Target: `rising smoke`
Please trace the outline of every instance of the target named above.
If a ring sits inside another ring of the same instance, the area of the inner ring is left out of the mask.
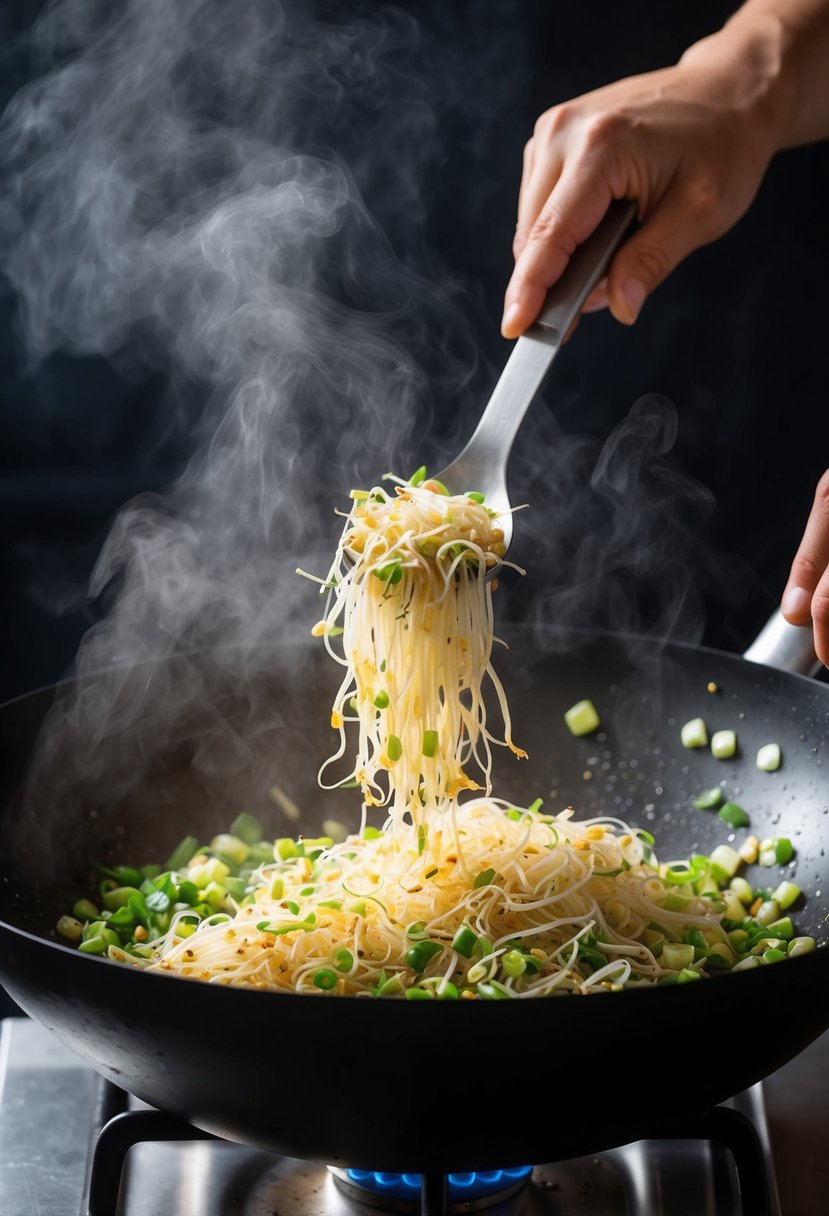
[[[56,351],[104,355],[129,377],[160,373],[169,409],[193,434],[193,454],[183,475],[163,498],[147,496],[127,505],[113,526],[92,575],[91,594],[108,598],[109,612],[86,636],[76,663],[82,690],[65,710],[83,744],[77,765],[92,767],[100,738],[130,736],[130,780],[150,761],[160,720],[169,734],[210,696],[201,678],[157,679],[151,715],[118,678],[95,680],[94,671],[206,647],[243,676],[268,666],[276,643],[304,635],[317,612],[313,590],[294,577],[295,566],[325,570],[337,528],[331,507],[355,484],[419,464],[438,416],[449,457],[479,406],[468,391],[479,360],[470,309],[436,259],[430,281],[410,269],[406,239],[392,247],[363,201],[354,176],[373,184],[379,211],[408,215],[411,249],[422,239],[427,183],[447,148],[428,84],[399,68],[421,34],[411,14],[374,3],[315,11],[312,4],[214,0],[59,0],[46,8],[31,34],[36,79],[13,99],[0,138],[10,186],[0,202],[3,266],[19,300],[21,332],[33,366]],[[523,553],[539,559],[539,576],[503,605],[542,624],[697,629],[701,617],[688,595],[691,573],[675,556],[688,531],[670,502],[706,509],[707,495],[669,466],[677,422],[671,406],[655,401],[637,406],[604,447],[558,434],[552,415],[539,411],[520,442],[513,471],[533,509],[522,518]],[[478,99],[458,56],[478,54],[478,78],[517,87],[504,42],[456,49],[441,76],[455,106],[477,107]],[[487,20],[508,30],[506,4],[490,6]],[[350,131],[357,105],[366,128],[362,139]],[[483,164],[489,129],[478,123]],[[637,588],[651,591],[644,609]]]

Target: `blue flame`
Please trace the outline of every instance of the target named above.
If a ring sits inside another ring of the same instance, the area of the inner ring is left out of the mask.
[[[448,1194],[450,1202],[465,1202],[489,1197],[526,1179],[532,1172],[531,1165],[516,1168],[473,1172],[453,1173],[448,1174]],[[421,1175],[417,1173],[401,1173],[348,1169],[347,1176],[354,1184],[374,1193],[401,1200],[418,1200],[421,1189]]]

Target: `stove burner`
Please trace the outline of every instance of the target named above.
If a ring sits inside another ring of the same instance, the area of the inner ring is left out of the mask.
[[[386,1206],[390,1200],[402,1210],[420,1211],[422,1188],[422,1175],[418,1173],[399,1173],[350,1169],[342,1170],[331,1166],[331,1172],[339,1186],[350,1196],[373,1206]],[[448,1211],[471,1211],[483,1209],[512,1196],[522,1188],[532,1173],[531,1165],[507,1169],[448,1174]]]

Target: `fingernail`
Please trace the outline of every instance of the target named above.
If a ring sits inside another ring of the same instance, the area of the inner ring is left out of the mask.
[[[616,318],[627,324],[633,324],[638,316],[646,297],[646,289],[642,283],[634,279],[630,279],[620,283],[617,293],[622,305],[622,315]]]
[[[791,586],[786,589],[781,602],[781,611],[785,616],[800,619],[809,619],[812,595],[805,589],[797,586]]]
[[[511,332],[514,327],[519,313],[519,308],[517,304],[513,303],[507,307],[504,313],[501,325],[501,332],[504,337],[512,337],[515,335]]]

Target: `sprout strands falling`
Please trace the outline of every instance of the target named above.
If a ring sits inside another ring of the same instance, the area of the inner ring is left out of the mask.
[[[367,806],[389,806],[394,825],[401,825],[405,814],[422,826],[465,791],[490,790],[491,745],[503,743],[519,757],[527,755],[513,743],[506,697],[490,662],[493,640],[492,583],[486,578],[504,564],[504,533],[480,494],[449,495],[440,483],[415,476],[410,482],[397,481],[393,493],[382,487],[352,491],[353,503],[325,586],[332,590],[329,612],[312,630],[347,671],[334,700],[331,721],[340,738],[338,750],[321,768],[320,783],[330,787],[350,778],[360,784]],[[481,689],[486,676],[494,686],[503,720],[503,739],[496,738],[489,726]],[[351,772],[332,781],[327,775],[347,753],[346,727],[356,727],[356,754]]]

